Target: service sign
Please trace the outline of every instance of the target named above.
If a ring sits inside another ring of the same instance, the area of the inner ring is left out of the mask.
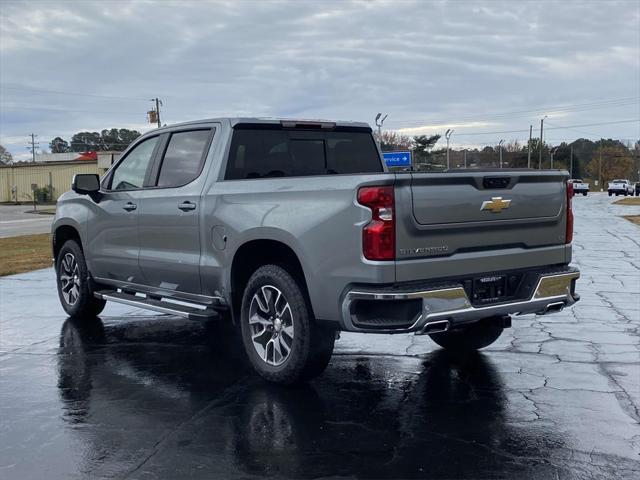
[[[397,167],[410,166],[412,162],[411,159],[411,151],[397,151],[395,152],[383,152],[384,161],[388,167]]]

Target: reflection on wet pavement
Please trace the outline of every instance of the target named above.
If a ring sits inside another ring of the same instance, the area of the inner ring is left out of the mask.
[[[451,478],[638,478],[640,463],[638,314],[639,254],[630,245],[626,228],[615,216],[578,223],[592,214],[575,201],[578,220],[576,238],[578,263],[583,270],[582,303],[554,317],[520,317],[498,343],[481,353],[461,358],[438,349],[425,337],[343,334],[325,375],[305,386],[284,388],[267,384],[254,375],[246,363],[233,329],[214,322],[201,323],[150,314],[120,306],[109,306],[101,321],[65,321],[55,297],[50,269],[3,279],[0,288],[2,307],[0,322],[0,478],[260,478],[264,477]],[[601,260],[617,261],[613,252],[625,251],[625,265],[610,276]],[[597,227],[621,237],[605,246]]]

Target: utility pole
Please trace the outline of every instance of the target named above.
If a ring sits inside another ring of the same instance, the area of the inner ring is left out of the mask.
[[[447,170],[451,169],[450,168],[449,145],[450,139],[450,138],[454,130],[452,129],[448,129],[445,134],[445,136],[447,143],[446,157],[447,163]]]
[[[546,115],[541,119],[540,130],[540,141],[539,160],[539,164],[538,168],[541,169],[542,165],[543,145],[544,145],[543,136],[543,125],[544,121],[547,117]]]
[[[532,125],[530,125],[530,132],[528,144],[528,163],[527,168],[531,168],[531,149],[532,131]]]
[[[503,168],[502,154],[502,145],[504,141],[504,139],[501,139],[499,142],[498,147],[499,145],[499,167],[502,168]]]
[[[600,141],[599,158],[599,182],[600,190],[603,191],[602,178],[602,150],[603,140],[602,137]]]
[[[551,148],[550,151],[550,169],[553,169],[554,161],[554,156],[556,149],[557,148]]]
[[[27,146],[27,149],[31,151],[32,155],[32,162],[35,162],[36,151],[39,147],[39,143],[37,143],[35,139],[39,136],[37,135],[33,134],[30,134],[31,139],[29,143],[30,143],[30,146]]]
[[[162,101],[158,98],[152,98],[154,99],[150,99],[150,101],[155,102],[155,109],[150,112],[148,112],[150,121],[150,123],[157,123],[157,127],[159,128],[161,127],[160,106],[164,106],[163,105]],[[153,116],[152,112],[154,112]]]
[[[573,177],[573,147],[571,144],[570,151],[570,175],[572,179]]]
[[[384,122],[388,115],[389,114],[385,114],[382,118],[382,113],[378,113],[375,118],[375,123],[378,128],[378,143],[380,150],[381,148],[382,139],[381,136],[381,130]]]

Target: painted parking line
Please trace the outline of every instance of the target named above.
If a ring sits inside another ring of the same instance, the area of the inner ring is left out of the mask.
[[[0,224],[19,223],[32,222],[44,221],[49,220],[51,219],[45,218],[37,218],[35,219],[24,219],[16,220],[0,221]]]

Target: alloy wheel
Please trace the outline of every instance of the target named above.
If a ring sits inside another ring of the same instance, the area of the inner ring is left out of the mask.
[[[60,272],[61,292],[65,302],[71,306],[77,302],[80,292],[80,278],[79,267],[74,255],[71,253],[66,253],[63,258],[60,265]]]
[[[289,358],[293,343],[294,331],[292,311],[283,293],[273,285],[264,285],[253,295],[249,309],[249,325],[253,347],[261,359],[266,363],[273,366],[280,366]]]

